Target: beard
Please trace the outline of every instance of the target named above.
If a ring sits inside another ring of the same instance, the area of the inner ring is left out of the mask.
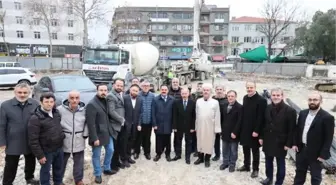
[[[320,106],[319,102],[318,104],[309,104],[309,109],[312,110],[317,110]]]
[[[131,96],[134,100],[137,96],[137,94],[131,94]]]

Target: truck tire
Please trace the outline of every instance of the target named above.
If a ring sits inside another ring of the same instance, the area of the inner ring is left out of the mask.
[[[210,73],[206,72],[208,73],[205,73],[205,79],[209,79],[210,77]]]
[[[186,83],[187,85],[191,84],[191,75],[186,75]]]
[[[186,81],[186,79],[184,75],[182,75],[179,77],[179,81],[181,86],[184,85],[185,85]]]
[[[200,80],[203,81],[206,79],[206,75],[205,72],[201,72],[200,76]]]

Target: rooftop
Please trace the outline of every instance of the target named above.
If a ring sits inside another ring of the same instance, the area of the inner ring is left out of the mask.
[[[243,17],[240,17],[236,18],[234,16],[230,22],[233,23],[263,23],[266,21],[264,20],[266,19],[257,17],[241,16]]]

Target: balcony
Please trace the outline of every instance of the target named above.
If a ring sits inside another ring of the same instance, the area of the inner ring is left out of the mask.
[[[163,46],[193,46],[193,42],[192,41],[188,42],[176,41],[160,41],[160,45]]]
[[[214,22],[217,23],[225,23],[225,19],[215,19]]]
[[[137,29],[118,29],[118,34],[145,34],[145,31]]]
[[[150,18],[149,20],[152,22],[169,22],[170,21],[169,18]]]

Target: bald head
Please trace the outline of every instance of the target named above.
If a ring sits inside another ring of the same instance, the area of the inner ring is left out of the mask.
[[[310,110],[315,111],[313,110],[317,110],[319,109],[322,102],[322,96],[321,94],[317,92],[312,92],[314,93],[310,93],[308,96],[308,105]]]
[[[80,102],[80,93],[78,91],[74,90],[73,90],[71,91],[70,91],[68,95],[69,107],[74,110],[76,110],[77,109]]]

